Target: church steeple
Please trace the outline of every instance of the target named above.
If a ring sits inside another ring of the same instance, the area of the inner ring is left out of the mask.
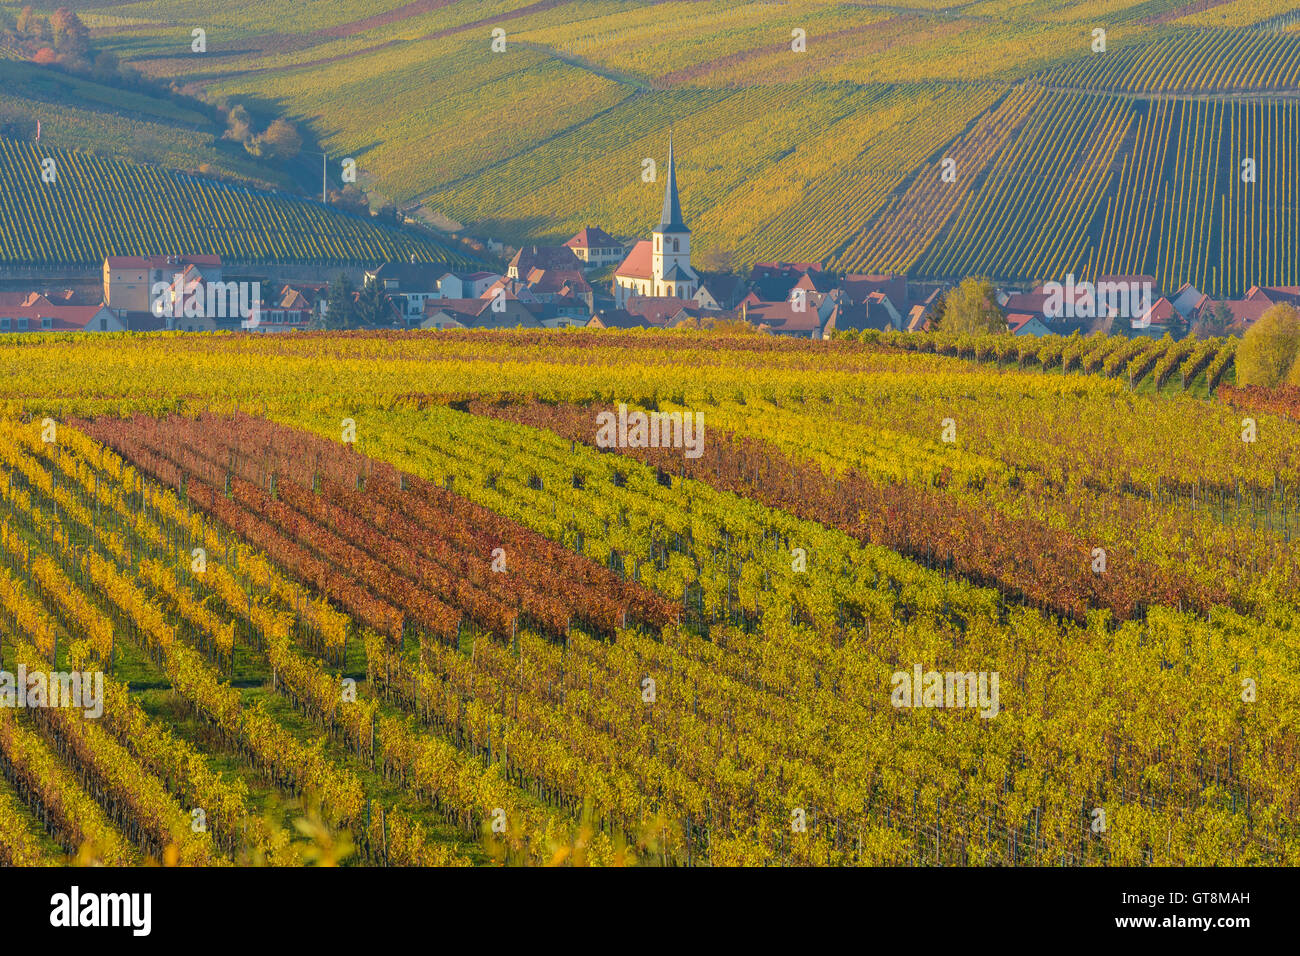
[[[667,179],[661,217],[661,222],[654,232],[663,233],[685,233],[690,232],[683,221],[677,188],[675,170],[675,163],[671,132],[670,141]]]

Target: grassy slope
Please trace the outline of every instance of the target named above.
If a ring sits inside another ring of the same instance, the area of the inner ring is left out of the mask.
[[[38,119],[41,124],[41,142],[51,146],[96,152],[101,155],[195,172],[204,165],[217,175],[239,179],[253,184],[289,188],[293,183],[272,165],[256,161],[236,144],[221,141],[211,119],[196,110],[188,109],[164,99],[116,89],[86,78],[78,77],[18,60],[0,59],[0,124],[7,124],[11,132],[33,139]]]

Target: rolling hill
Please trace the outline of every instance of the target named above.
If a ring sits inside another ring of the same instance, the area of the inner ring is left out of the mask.
[[[360,181],[417,214],[511,243],[560,240],[591,221],[624,238],[640,236],[653,221],[660,188],[641,177],[643,159],[665,157],[668,131],[676,131],[682,198],[699,254],[718,264],[784,259],[866,271],[902,268],[919,277],[950,277],[967,272],[1025,281],[1112,269],[1153,271],[1168,285],[1192,280],[1214,295],[1238,294],[1254,282],[1300,283],[1300,261],[1293,255],[1289,101],[1300,92],[1300,38],[1287,0],[1050,2],[1043,0],[727,3],[716,0],[415,0],[361,0],[349,4],[220,1],[204,11],[207,51],[191,53],[192,6],[175,1],[125,3],[74,3],[99,45],[153,76],[185,81],[219,96],[278,111],[310,129],[332,157],[357,159]],[[1244,184],[1237,173],[1244,159],[1254,159],[1258,179]],[[960,157],[952,183],[938,177],[944,159]]]

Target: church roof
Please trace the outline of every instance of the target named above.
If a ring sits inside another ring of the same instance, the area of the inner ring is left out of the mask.
[[[652,256],[652,244],[650,240],[642,240],[637,242],[625,259],[616,270],[615,276],[637,279],[653,279]]]
[[[653,231],[658,232],[690,232],[683,220],[677,188],[675,172],[675,162],[672,141],[670,136],[668,172],[660,225]]]
[[[695,277],[681,268],[680,265],[674,264],[670,270],[663,276],[664,280],[671,281],[686,281],[694,279]]]

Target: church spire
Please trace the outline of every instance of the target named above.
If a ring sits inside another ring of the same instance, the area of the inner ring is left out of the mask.
[[[670,142],[667,179],[661,217],[661,222],[655,232],[690,232],[683,221],[676,183],[675,164],[672,136],[670,131]]]

